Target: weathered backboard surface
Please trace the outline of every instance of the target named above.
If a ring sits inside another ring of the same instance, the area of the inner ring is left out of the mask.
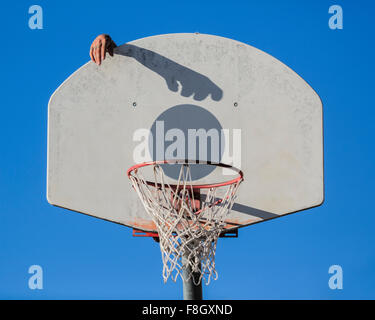
[[[166,157],[208,159],[230,164],[243,170],[244,178],[232,211],[227,220],[227,229],[240,227],[320,205],[323,201],[323,155],[322,104],[318,95],[300,76],[275,58],[249,45],[221,37],[203,34],[169,34],[139,39],[116,48],[114,57],[108,56],[100,67],[89,61],[73,74],[55,91],[49,102],[47,199],[51,204],[146,231],[154,231],[155,227],[130,184],[125,170],[138,162]],[[201,169],[194,176],[197,182],[217,181],[219,175],[228,175],[223,171],[217,176],[214,171]],[[169,166],[165,171],[172,179],[176,173]]]

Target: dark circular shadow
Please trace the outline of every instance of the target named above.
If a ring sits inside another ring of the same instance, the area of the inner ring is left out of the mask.
[[[201,107],[195,105],[183,104],[171,107],[159,115],[151,127],[149,142],[149,149],[154,161],[161,160],[183,159],[207,161],[220,162],[225,147],[221,138],[221,133],[222,127],[220,123],[213,114]],[[200,179],[210,174],[216,167],[211,165],[198,164],[191,167],[192,180]],[[177,179],[180,172],[181,165],[176,165],[164,164],[162,167],[166,175],[173,179]]]

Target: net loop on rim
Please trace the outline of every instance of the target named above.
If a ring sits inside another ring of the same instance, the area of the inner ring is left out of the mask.
[[[144,162],[128,169],[127,174],[145,209],[155,223],[158,233],[163,265],[163,278],[165,283],[170,276],[174,282],[180,274],[183,280],[188,281],[191,277],[197,286],[203,279],[207,285],[211,279],[217,279],[217,272],[215,268],[215,259],[216,247],[218,238],[226,226],[225,220],[233,205],[239,185],[243,180],[243,173],[238,169],[225,164],[209,162],[199,162],[199,164],[212,165],[231,169],[236,172],[237,178],[228,181],[212,184],[203,184],[199,185],[193,183],[190,164],[197,164],[197,161],[181,160]],[[169,184],[161,165],[166,164],[181,164],[178,178],[174,184]],[[152,166],[153,172],[153,181],[146,180],[142,174],[141,169],[147,166]]]

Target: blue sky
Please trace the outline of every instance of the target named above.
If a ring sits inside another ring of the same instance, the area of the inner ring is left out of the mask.
[[[0,54],[2,75],[0,82],[2,94],[0,131],[0,299],[182,299],[182,282],[162,284],[161,261],[159,246],[150,239],[133,238],[129,228],[54,207],[46,202],[46,179],[47,106],[50,95],[69,75],[88,60],[89,45],[98,33],[110,33],[117,44],[152,35],[182,32],[199,32],[231,38],[254,46],[276,57],[305,78],[319,94],[324,105],[325,203],[320,207],[242,229],[239,238],[219,241],[217,252],[218,280],[203,288],[205,299],[375,299],[374,211],[373,207],[374,175],[373,125],[375,113],[373,100],[374,44],[373,2],[335,1],[186,1],[115,1],[109,3],[96,1],[43,1],[33,2],[21,1],[3,3],[1,24],[3,46]],[[344,29],[332,31],[328,26],[328,8],[334,4],[340,4],[344,11]],[[28,26],[28,7],[39,4],[44,9],[44,30],[31,30]],[[44,290],[29,290],[28,285],[28,267],[35,264],[43,266]],[[335,263],[343,267],[343,290],[330,290],[328,268]]]

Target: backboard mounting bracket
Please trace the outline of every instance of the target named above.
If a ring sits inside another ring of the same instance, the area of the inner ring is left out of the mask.
[[[145,231],[133,228],[133,229],[132,233],[133,237],[151,237],[157,242],[159,242],[159,236],[157,232],[153,232]],[[238,229],[233,229],[235,230],[227,231],[221,233],[220,238],[238,238]]]

